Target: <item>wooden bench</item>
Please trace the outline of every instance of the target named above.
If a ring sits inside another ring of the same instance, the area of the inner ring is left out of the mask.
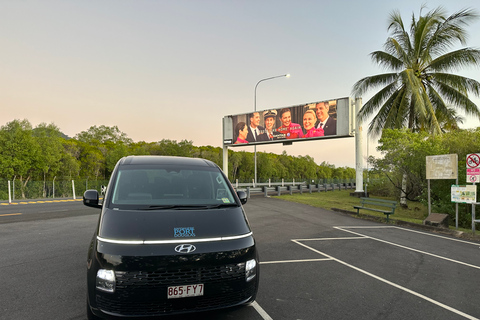
[[[365,197],[361,197],[361,205],[353,207],[357,210],[357,214],[359,214],[359,210],[362,209],[374,211],[379,212],[381,212],[387,215],[387,223],[389,220],[389,216],[390,214],[394,214],[396,206],[397,206],[397,202],[395,201],[380,199]],[[370,205],[375,207],[366,207],[366,205]],[[377,207],[385,207],[383,208],[375,208]]]

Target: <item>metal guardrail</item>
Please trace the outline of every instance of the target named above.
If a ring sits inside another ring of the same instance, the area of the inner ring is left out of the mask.
[[[251,186],[243,187],[238,186],[237,190],[242,190],[247,192],[247,196],[249,199],[252,195],[256,195],[263,194],[265,198],[271,195],[276,195],[287,194],[300,193],[307,192],[311,193],[316,192],[323,192],[339,190],[355,189],[356,187],[355,183],[340,183],[318,184],[308,184],[302,183],[302,184],[282,186],[281,185],[273,186],[249,187]]]

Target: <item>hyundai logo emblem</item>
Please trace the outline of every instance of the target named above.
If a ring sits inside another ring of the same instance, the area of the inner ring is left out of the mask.
[[[194,245],[188,244],[183,244],[175,247],[175,251],[179,253],[190,253],[196,250],[196,247]]]

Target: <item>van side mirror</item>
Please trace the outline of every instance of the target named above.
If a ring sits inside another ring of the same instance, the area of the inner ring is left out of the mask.
[[[239,198],[241,203],[242,203],[242,205],[247,203],[247,193],[243,191],[237,191],[237,194]]]
[[[99,195],[97,190],[91,189],[90,190],[86,190],[83,196],[83,204],[90,207],[98,208],[102,208],[102,206],[103,205],[99,204]]]

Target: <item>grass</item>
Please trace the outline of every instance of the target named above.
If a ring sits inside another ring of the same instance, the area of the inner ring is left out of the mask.
[[[352,207],[359,204],[361,199],[350,196],[351,190],[343,190],[341,191],[304,193],[302,194],[297,193],[278,196],[274,197],[284,200],[299,203],[330,210],[333,209],[339,209],[356,213],[356,209]],[[398,220],[421,225],[423,221],[428,215],[428,208],[420,203],[407,201],[408,208],[404,208],[399,205],[397,206],[393,215],[390,215],[390,220]],[[360,210],[361,214],[375,217],[386,218],[385,214],[367,210]],[[462,231],[466,233],[472,233],[472,229],[465,229],[459,228],[458,231]],[[382,197],[374,197],[377,198],[391,200],[395,200],[397,199]],[[477,230],[476,235],[480,234]],[[449,228],[454,230],[456,229],[451,227]]]

